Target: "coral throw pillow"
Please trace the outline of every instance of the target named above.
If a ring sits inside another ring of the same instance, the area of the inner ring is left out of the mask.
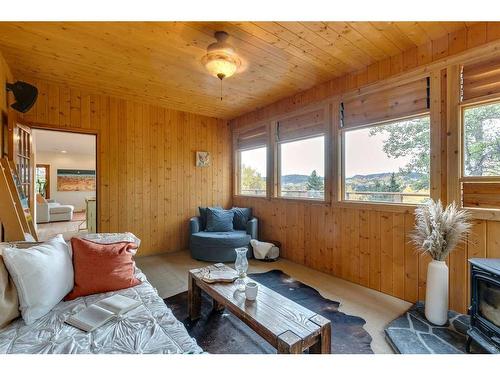
[[[73,254],[74,280],[74,288],[65,298],[65,300],[72,300],[79,297],[98,293],[102,293],[132,287],[142,283],[134,275],[134,262],[132,258],[136,245],[130,242],[120,242],[108,244],[97,243],[77,237],[73,237],[71,243]]]

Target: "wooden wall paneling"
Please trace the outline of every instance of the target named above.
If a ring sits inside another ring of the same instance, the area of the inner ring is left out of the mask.
[[[381,255],[381,279],[380,290],[385,293],[392,295],[393,293],[393,232],[394,228],[393,223],[393,213],[381,213],[380,218]]]
[[[475,220],[472,227],[466,243],[467,253],[467,258],[483,258],[487,257],[487,221],[481,220]],[[466,264],[467,274],[466,272],[467,279],[466,283],[467,287],[467,296],[466,300],[468,304],[470,300],[470,265]]]
[[[142,240],[140,255],[145,255],[178,250],[187,248],[187,219],[196,213],[198,204],[229,206],[231,198],[229,170],[231,163],[230,147],[226,143],[231,135],[227,122],[197,115],[188,114],[155,106],[89,92],[79,88],[60,86],[51,82],[35,80],[43,100],[37,102],[33,109],[20,117],[20,121],[31,123],[35,126],[66,130],[79,130],[98,133],[98,231],[132,231]],[[214,164],[207,168],[195,168],[194,153],[197,149],[212,152]],[[28,77],[17,77],[30,82],[34,81]],[[208,188],[198,189],[199,184]]]
[[[486,254],[488,258],[500,258],[500,222],[496,221],[487,221],[487,237]]]
[[[359,276],[359,283],[364,286],[369,287],[370,285],[370,218],[370,214],[368,210],[360,209],[359,212]]]
[[[450,254],[448,262],[450,276],[449,279],[449,303],[450,309],[457,311],[463,311],[463,306],[467,305],[467,274],[468,269],[467,265],[466,244],[463,243],[458,245],[454,251]]]
[[[119,144],[118,140],[119,136],[119,120],[118,116],[119,110],[119,100],[115,98],[110,98],[109,109],[109,161],[110,166],[109,177],[110,184],[109,189],[109,228],[119,228],[119,209],[118,198],[120,185],[118,184],[119,178],[119,167],[121,159],[119,153]],[[83,114],[86,113],[85,117],[86,117],[90,120],[87,112],[90,107],[90,97],[86,95],[81,97],[82,109],[82,127],[86,126],[83,120]],[[85,103],[88,97],[88,109]],[[111,181],[116,181],[116,183],[111,183]]]
[[[393,247],[393,263],[392,268],[393,276],[392,274],[393,286],[393,295],[404,300],[405,296],[405,278],[406,274],[405,269],[405,214],[401,213],[393,213],[393,231],[392,235]]]
[[[352,215],[350,216],[351,224],[350,238],[349,242],[350,246],[350,261],[349,259],[350,275],[351,281],[359,284],[360,266],[360,243],[359,232],[360,234],[359,225],[359,210],[352,210]]]
[[[432,165],[430,179],[430,197],[436,200],[442,198],[442,192],[441,177],[442,171],[441,156],[441,145],[442,113],[441,115],[442,108],[441,89],[442,79],[440,70],[431,71],[430,78],[430,147],[430,164]]]
[[[447,68],[447,154],[447,193],[448,203],[460,201],[460,189],[459,185],[460,167],[460,135],[461,131],[460,126],[460,116],[458,107],[459,103],[459,69],[458,65],[452,65]]]
[[[380,231],[380,227],[381,223],[380,218],[380,212],[376,211],[370,211],[370,275],[369,284],[371,289],[380,290],[381,282],[381,252]]]
[[[419,269],[418,265],[419,257],[415,248],[409,236],[414,227],[414,216],[411,214],[405,214],[405,239],[404,262],[405,273],[404,286],[405,300],[415,302],[418,297],[418,275]]]

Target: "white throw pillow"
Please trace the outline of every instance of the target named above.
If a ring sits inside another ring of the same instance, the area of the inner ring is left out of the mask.
[[[4,262],[12,278],[17,289],[22,317],[27,325],[32,324],[37,319],[45,315],[73,289],[74,281],[73,267],[68,247],[60,235],[46,242],[26,249],[6,248],[3,251]]]

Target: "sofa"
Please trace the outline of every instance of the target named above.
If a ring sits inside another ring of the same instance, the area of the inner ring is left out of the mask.
[[[248,247],[247,258],[253,257],[253,253],[250,244],[250,239],[258,239],[258,219],[252,216],[246,223],[245,230],[240,229],[235,229],[231,231],[217,232],[206,231],[206,225],[201,215],[190,219],[189,224],[190,242],[190,249],[192,258],[203,261],[212,262],[234,262],[236,258],[235,248],[244,247]]]
[[[51,199],[46,199],[39,194],[37,194],[36,199],[36,223],[44,223],[60,221],[71,221],[73,217],[74,207],[71,205],[63,205]]]

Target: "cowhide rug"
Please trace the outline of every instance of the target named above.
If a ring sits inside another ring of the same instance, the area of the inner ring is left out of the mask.
[[[187,304],[187,291],[165,299],[165,302],[179,320],[183,322],[191,336],[195,338],[200,346],[207,352],[215,354],[255,354],[276,353],[275,349],[251,329],[232,314],[226,310],[219,312],[212,311],[211,299],[204,293],[202,293],[202,316],[198,321],[192,322],[188,319]],[[332,354],[373,354],[370,345],[372,338],[363,328],[366,321],[359,317],[348,315],[338,311],[340,303],[323,298],[315,289],[296,280],[277,269],[264,273],[248,275],[253,279],[301,305],[329,319],[332,324]]]

